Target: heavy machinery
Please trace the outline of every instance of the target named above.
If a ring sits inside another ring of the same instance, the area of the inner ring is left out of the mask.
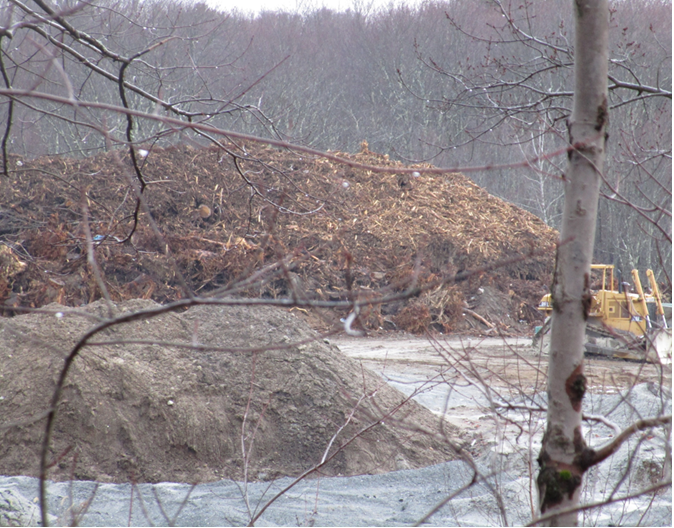
[[[663,303],[654,275],[651,269],[646,272],[650,288],[645,293],[637,270],[632,270],[634,292],[628,283],[617,283],[613,265],[596,264],[591,266],[592,274],[590,285],[592,297],[587,323],[586,354],[638,360],[645,360],[665,364],[671,364],[672,339],[671,328],[671,305]],[[534,346],[548,348],[550,322],[553,310],[551,294],[547,294],[541,300],[538,307],[547,317],[543,326],[538,328],[534,336]]]

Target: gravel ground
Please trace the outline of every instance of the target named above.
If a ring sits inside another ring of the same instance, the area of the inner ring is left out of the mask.
[[[95,526],[123,525],[234,526],[247,524],[253,514],[293,480],[286,478],[272,482],[245,484],[239,482],[223,481],[195,486],[173,483],[131,485],[99,484],[92,482],[50,483],[48,489],[51,524],[71,526],[75,514],[77,524]],[[411,525],[423,518],[447,497],[457,492],[471,481],[474,473],[465,462],[455,461],[416,470],[403,470],[381,475],[314,479],[299,483],[268,508],[255,524],[259,526],[389,526]],[[502,439],[486,443],[476,463],[480,474],[491,477],[459,493],[427,521],[428,526],[490,526],[526,524],[531,518],[531,500],[535,499],[530,472],[537,468],[528,462],[540,447],[540,422],[529,426],[531,434],[511,435],[516,429],[502,431]],[[650,485],[662,478],[671,478],[671,458],[665,457],[671,446],[660,430],[648,434],[636,435],[614,456],[586,474],[583,504],[605,500],[621,480],[621,486],[615,496],[620,497]],[[630,391],[613,391],[609,394],[588,394],[584,403],[587,414],[608,416],[608,422],[587,423],[584,433],[593,446],[601,446],[616,433],[611,427],[622,429],[639,418],[671,413],[671,391],[665,387],[661,392],[653,382],[639,384]],[[672,500],[671,487],[656,494],[619,502],[581,513],[582,525],[614,526],[672,526]],[[418,402],[456,422],[472,415],[471,427],[483,427],[492,435],[494,427],[482,408],[481,392],[469,389],[448,395],[447,386],[433,385],[417,396]],[[0,525],[38,525],[40,516],[37,501],[38,480],[26,477],[0,477]],[[395,369],[388,364],[386,375],[393,386],[408,394],[426,380],[421,370]],[[539,391],[533,399],[544,406],[546,398]],[[514,411],[509,411],[513,423],[525,419]],[[506,516],[502,514],[494,492],[502,498]]]

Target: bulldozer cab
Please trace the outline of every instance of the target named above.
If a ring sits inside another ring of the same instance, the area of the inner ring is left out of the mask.
[[[621,288],[616,284],[614,274],[614,265],[609,265],[596,264],[591,266],[593,275],[599,275],[595,282],[591,282],[592,301],[587,320],[620,330],[627,331],[639,336],[643,336],[647,330],[649,314],[644,296],[637,293],[632,293],[629,284],[623,283]]]

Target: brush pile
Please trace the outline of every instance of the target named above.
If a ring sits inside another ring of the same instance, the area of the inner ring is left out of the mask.
[[[151,148],[139,161],[146,205],[136,210],[136,190],[140,181],[127,153],[117,150],[85,159],[50,157],[28,160],[12,157],[10,177],[0,178],[0,192],[5,197],[0,212],[0,265],[10,270],[0,276],[0,307],[10,316],[16,307],[38,307],[53,302],[71,306],[85,305],[102,297],[101,282],[114,302],[141,297],[163,303],[185,296],[188,288],[201,296],[225,291],[248,296],[277,298],[297,296],[327,300],[366,298],[402,291],[413,283],[430,287],[417,298],[372,307],[361,314],[359,324],[370,329],[391,329],[517,333],[526,331],[541,318],[534,308],[551,277],[557,233],[532,214],[491,195],[461,174],[431,175],[376,173],[295,152],[259,145],[195,148],[185,145],[168,148]],[[338,154],[360,163],[394,168],[405,166],[370,151],[364,141],[359,154]],[[241,281],[272,266],[264,281],[241,285]],[[470,270],[477,270],[459,283],[441,281]],[[87,248],[91,246],[99,272],[98,280]],[[319,327],[327,321],[313,313],[309,319]],[[507,258],[509,265],[479,271]],[[346,314],[332,314],[333,321]]]

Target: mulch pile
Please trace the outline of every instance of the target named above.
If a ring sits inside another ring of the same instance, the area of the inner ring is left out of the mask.
[[[184,145],[168,148],[148,148],[149,155],[139,157],[147,206],[138,212],[138,225],[134,228],[136,175],[127,152],[113,151],[85,159],[50,157],[28,160],[12,157],[10,177],[0,177],[0,241],[0,302],[4,315],[14,315],[16,307],[38,307],[53,302],[69,306],[85,305],[103,296],[87,254],[87,226],[102,280],[114,302],[139,297],[163,303],[185,296],[185,286],[200,295],[229,291],[244,278],[287,257],[287,265],[267,281],[238,289],[235,294],[276,298],[297,295],[327,300],[362,298],[404,290],[412,282],[429,286],[458,272],[477,270],[501,260],[522,256],[520,261],[489,271],[478,271],[461,282],[431,288],[416,299],[373,307],[361,314],[360,324],[369,329],[401,329],[418,333],[431,329],[447,332],[468,331],[515,333],[528,331],[542,316],[534,309],[551,277],[557,233],[532,214],[490,195],[461,174],[428,175],[386,174],[351,168],[331,161],[262,145],[227,146],[239,155],[238,169],[229,153],[217,147],[197,149]],[[365,141],[357,155],[339,154],[361,163],[390,167],[404,166],[368,150]],[[325,319],[312,318],[315,325],[325,324]],[[333,322],[346,314],[331,314]]]

